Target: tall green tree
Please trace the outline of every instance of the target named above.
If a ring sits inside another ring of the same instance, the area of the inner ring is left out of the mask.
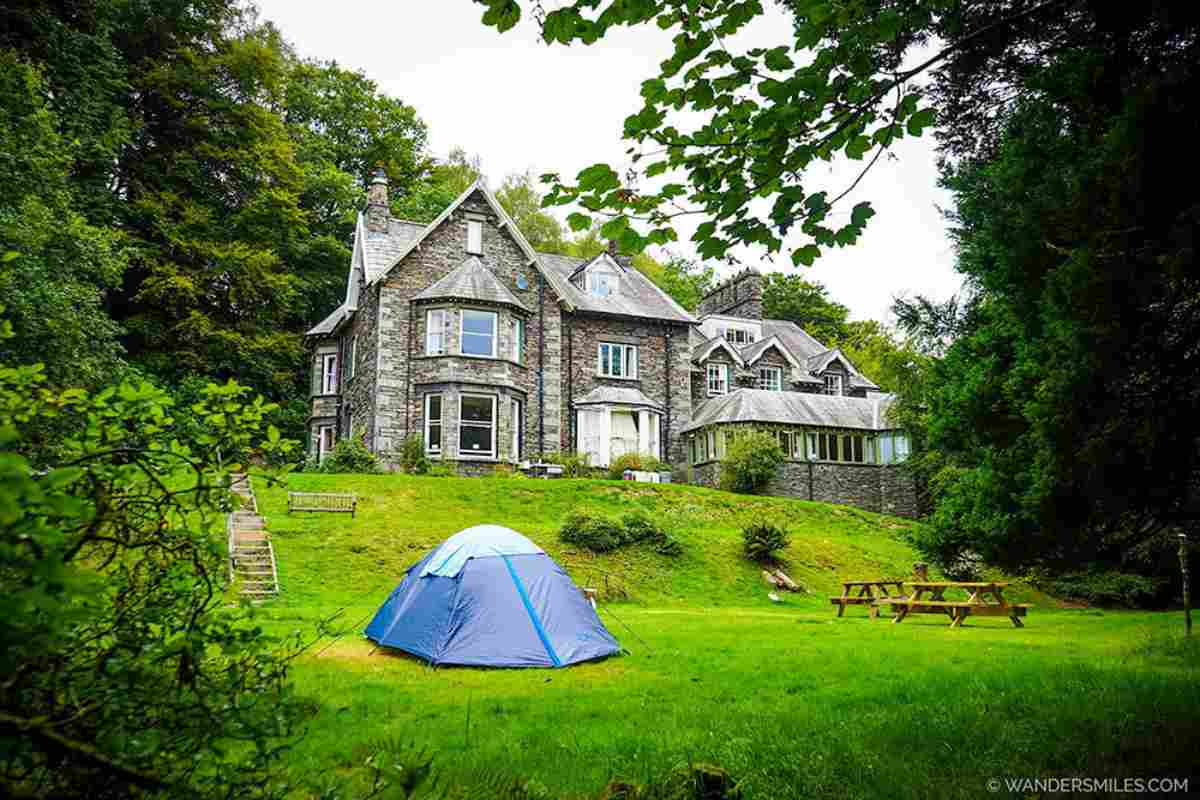
[[[496,193],[497,199],[535,250],[546,253],[566,254],[567,242],[562,224],[553,216],[542,209],[542,199],[535,177],[531,171],[507,176]]]
[[[764,283],[763,292],[764,313],[768,318],[790,320],[821,341],[832,346],[846,338],[848,332],[847,323],[849,308],[829,298],[828,289],[821,283],[808,280],[797,274],[769,273]]]

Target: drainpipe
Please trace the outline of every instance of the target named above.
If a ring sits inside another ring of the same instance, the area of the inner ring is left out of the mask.
[[[414,304],[409,300],[408,307],[407,357],[405,369],[405,437],[411,434],[411,393],[412,383],[411,376],[412,372],[414,323]],[[380,304],[383,304],[382,285],[380,291]]]
[[[545,396],[544,392],[545,344],[545,315],[544,311],[545,297],[545,276],[538,270],[539,281],[538,290],[539,342],[538,389],[539,413],[539,460],[544,460],[545,430]]]
[[[576,432],[576,423],[573,408],[573,330],[570,316],[564,316],[563,323],[566,338],[567,354],[566,362],[567,366],[566,381],[567,385],[566,400],[566,412],[568,427],[568,444],[573,449],[577,449],[575,436]]]
[[[671,327],[668,323],[664,328],[664,346],[666,362],[665,372],[666,384],[666,406],[664,418],[664,430],[660,438],[662,442],[662,454],[666,456],[665,460],[669,465],[672,460],[670,454],[671,441],[672,395],[671,367],[672,363],[672,336]]]

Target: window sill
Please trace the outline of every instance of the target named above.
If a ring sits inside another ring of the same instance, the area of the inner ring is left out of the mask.
[[[489,455],[475,455],[465,454],[460,452],[457,457],[457,460],[467,461],[490,462],[496,462],[500,460],[495,454]]]
[[[598,373],[594,376],[599,379],[608,380],[614,380],[630,382],[637,382],[641,379],[637,377],[618,376],[606,375]]]

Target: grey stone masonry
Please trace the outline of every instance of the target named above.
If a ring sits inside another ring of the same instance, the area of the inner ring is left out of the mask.
[[[525,454],[536,453],[544,445],[546,451],[558,450],[561,407],[559,351],[561,319],[555,294],[500,222],[481,192],[469,197],[382,279],[378,314],[379,370],[375,388],[376,452],[386,454],[397,448],[409,433],[423,431],[424,398],[429,386],[441,384],[488,387],[498,395],[524,397]],[[418,294],[459,267],[472,255],[466,252],[468,220],[482,222],[482,264],[533,314],[525,314],[509,306],[466,301],[415,303]],[[497,314],[495,357],[461,356],[459,346],[463,311],[469,307]],[[449,311],[451,322],[444,355],[426,356],[426,311],[437,308]],[[512,347],[517,318],[525,322],[524,364],[518,364]],[[544,389],[544,400],[539,398],[539,368]],[[496,458],[505,461],[506,444]],[[503,423],[511,430],[511,419]]]
[[[747,268],[713,289],[703,298],[697,310],[697,315],[720,314],[756,320],[763,319],[763,277],[756,269]]]
[[[657,324],[643,320],[627,320],[585,315],[572,315],[568,321],[569,358],[564,350],[565,382],[568,402],[564,404],[569,429],[563,445],[569,449],[575,426],[570,402],[583,397],[598,386],[635,387],[662,409],[664,429],[662,433],[664,460],[674,464],[684,459],[684,442],[680,431],[691,418],[692,404],[690,351],[687,325],[662,322]],[[604,377],[599,374],[599,347],[601,343],[631,344],[637,347],[637,375],[636,379]]]
[[[911,518],[917,517],[916,486],[912,476],[903,465],[810,463],[789,461],[780,466],[775,477],[767,484],[764,494],[793,497],[856,507],[869,511]],[[721,462],[711,461],[689,467],[689,481],[699,485],[720,487]]]

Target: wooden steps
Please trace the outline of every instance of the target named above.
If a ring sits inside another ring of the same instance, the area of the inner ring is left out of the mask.
[[[249,477],[244,474],[233,474],[231,478],[231,490],[239,498],[241,507],[231,512],[227,518],[227,528],[230,556],[230,578],[236,583],[240,596],[257,603],[277,597],[279,593],[276,562],[265,519],[258,514],[256,500]]]

